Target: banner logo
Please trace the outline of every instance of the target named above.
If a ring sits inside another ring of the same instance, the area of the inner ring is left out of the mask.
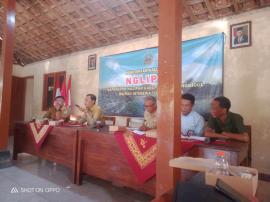
[[[12,193],[19,193],[18,189],[15,187],[13,187],[10,192],[10,193],[14,194]]]

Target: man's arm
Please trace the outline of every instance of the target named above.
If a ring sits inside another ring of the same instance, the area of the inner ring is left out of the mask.
[[[62,110],[62,115],[61,113],[62,119],[66,120],[70,120],[69,119],[71,111],[70,107],[64,107]]]
[[[50,116],[50,112],[48,110],[43,116],[44,119],[48,119],[52,116]]]
[[[224,135],[231,139],[233,139],[245,142],[249,142],[249,137],[247,131],[246,133],[246,129],[244,125],[244,121],[242,116],[238,114],[236,114],[233,120],[234,124],[237,129],[237,133],[225,132],[223,132]]]
[[[150,130],[152,129],[148,127],[143,124],[139,129],[139,130],[144,131]]]
[[[96,122],[96,121],[101,119],[102,112],[101,109],[98,109],[94,111],[93,114],[93,121]]]
[[[216,133],[215,133],[214,129],[210,128],[211,127],[206,127],[205,132],[205,137],[217,138],[221,138],[228,139],[228,137],[222,134]]]
[[[52,115],[53,111],[52,113],[52,108],[49,108],[48,110],[43,116],[44,119],[53,119]]]
[[[151,116],[150,118],[147,112],[144,112],[144,121],[143,125],[139,128],[139,130],[144,131],[150,130],[156,128],[156,121],[155,117],[152,121],[151,118]]]
[[[79,118],[78,122],[81,123],[81,124],[86,122],[87,120],[87,116],[85,111],[82,116]]]
[[[214,130],[208,127],[207,127],[205,131],[205,136],[208,137],[221,138],[228,139],[232,139],[244,142],[249,142],[249,138],[247,133],[245,132],[238,134],[234,133],[222,132],[221,134],[217,133],[214,132]]]
[[[203,136],[205,122],[203,117],[200,116],[198,119],[198,120],[195,126],[195,135],[199,136]]]
[[[155,129],[157,128],[156,123],[156,122],[154,119],[151,123],[151,121],[146,124],[146,121],[144,121],[144,123],[140,128],[141,131],[145,131]]]
[[[221,134],[227,137],[227,138],[236,140],[245,142],[249,142],[249,137],[247,132],[244,132],[239,134],[233,133],[224,132]]]

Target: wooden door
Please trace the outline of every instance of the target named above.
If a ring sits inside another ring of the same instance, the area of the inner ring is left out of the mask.
[[[23,121],[24,119],[25,98],[26,83],[26,79],[24,78],[17,77],[13,76],[12,79],[12,88],[11,99],[10,122],[10,126],[9,135],[13,135],[14,123],[14,122],[19,121]]]

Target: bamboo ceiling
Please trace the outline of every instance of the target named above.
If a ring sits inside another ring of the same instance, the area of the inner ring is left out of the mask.
[[[79,51],[108,45],[135,38],[152,35],[158,33],[158,16],[159,0],[17,0],[16,9],[16,35],[14,55],[15,62],[22,64],[27,64],[53,57]],[[187,26],[206,21],[237,14],[254,9],[265,7],[270,5],[270,0],[183,0],[183,26]],[[0,25],[3,25],[3,8],[0,0]],[[2,34],[2,26],[0,26],[0,34]]]

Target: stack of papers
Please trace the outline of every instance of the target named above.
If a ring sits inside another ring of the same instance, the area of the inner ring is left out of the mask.
[[[185,136],[181,135],[181,138],[184,139],[190,139],[194,140],[205,141],[206,137],[194,136]]]
[[[131,130],[132,132],[138,135],[145,135],[145,131],[135,130]]]

